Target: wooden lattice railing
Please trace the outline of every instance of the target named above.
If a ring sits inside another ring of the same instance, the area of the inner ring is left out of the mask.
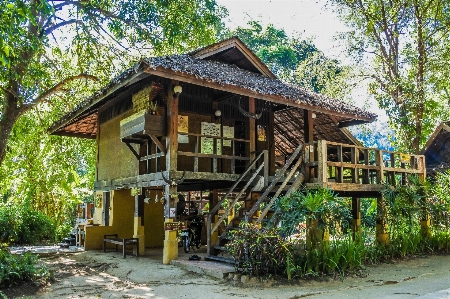
[[[320,140],[306,145],[304,153],[304,157],[306,164],[306,182],[327,185],[346,185],[351,189],[351,185],[379,185],[385,182],[394,185],[399,183],[404,185],[408,174],[416,174],[420,177],[424,178],[426,174],[425,159],[424,155],[411,155],[397,152],[393,152],[377,149]]]

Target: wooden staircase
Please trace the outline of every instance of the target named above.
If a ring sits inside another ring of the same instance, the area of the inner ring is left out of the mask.
[[[299,145],[279,172],[271,180],[269,185],[269,179],[267,175],[268,163],[267,151],[263,151],[252,161],[247,169],[234,184],[228,192],[224,193],[221,199],[208,215],[207,230],[207,255],[206,259],[234,263],[233,257],[227,255],[227,249],[225,246],[231,239],[230,231],[241,229],[240,225],[242,221],[259,225],[272,220],[270,225],[275,225],[277,221],[272,209],[276,199],[281,195],[288,195],[292,192],[298,189],[303,182],[304,176],[300,171],[303,161],[303,145]],[[220,225],[230,214],[238,202],[241,202],[241,206],[234,217],[228,224],[223,232],[214,240],[214,235]],[[213,223],[213,217],[228,198],[228,206],[223,215],[219,218],[217,222]],[[262,190],[258,182],[262,181],[264,182]],[[261,208],[264,202],[264,209]]]

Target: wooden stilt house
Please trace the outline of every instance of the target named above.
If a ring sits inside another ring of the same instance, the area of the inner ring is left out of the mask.
[[[113,80],[110,84],[77,107],[74,111],[65,116],[50,129],[52,134],[97,139],[97,169],[95,183],[99,226],[85,228],[85,249],[101,248],[103,234],[116,233],[140,239],[141,253],[145,246],[164,246],[164,263],[177,258],[176,229],[179,219],[176,210],[179,192],[184,193],[188,199],[196,200],[207,213],[207,243],[209,256],[214,257],[219,253],[224,242],[217,231],[222,220],[229,218],[229,230],[243,220],[261,222],[268,216],[270,207],[261,210],[261,204],[278,195],[290,192],[303,184],[311,188],[322,186],[331,188],[344,196],[353,197],[354,219],[359,220],[359,197],[377,197],[382,182],[406,173],[425,174],[423,156],[408,156],[408,161],[396,154],[363,147],[344,127],[374,121],[376,115],[345,103],[281,81],[237,38],[231,38],[187,54],[148,58],[143,60]],[[243,200],[240,211],[233,216],[234,205]],[[227,209],[219,214],[226,199]]]

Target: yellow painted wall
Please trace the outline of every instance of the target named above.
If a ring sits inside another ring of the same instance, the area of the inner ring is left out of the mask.
[[[148,205],[146,202],[144,205],[144,222],[145,244],[146,247],[162,247],[164,243],[164,205],[160,202],[155,202],[155,197],[158,193],[158,199],[162,198],[162,190],[150,190],[150,199]]]
[[[135,203],[134,196],[131,196],[131,192],[128,188],[124,190],[116,190],[111,192],[110,226],[93,226],[91,227],[87,226],[85,232],[85,250],[99,249],[103,249],[103,234],[118,234],[118,238],[132,238],[134,233],[134,211]],[[99,211],[95,213],[101,215],[101,211]]]
[[[95,207],[93,218],[93,223],[96,224],[102,224],[102,208]]]
[[[128,147],[120,140],[120,120],[131,115],[132,111],[131,110],[106,122],[100,125],[98,135],[98,150],[97,173],[97,181],[108,180],[136,176],[138,173],[138,163],[136,158]],[[138,152],[139,152],[138,145],[133,145]]]

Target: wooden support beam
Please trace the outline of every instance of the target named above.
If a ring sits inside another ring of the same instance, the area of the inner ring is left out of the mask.
[[[347,127],[350,126],[358,125],[367,123],[370,121],[362,120],[351,120],[349,121],[341,121],[338,123],[338,127],[341,128]]]
[[[319,140],[317,144],[318,159],[318,172],[317,170],[318,183],[326,183],[328,182],[327,171],[327,145],[325,140]]]
[[[384,174],[384,167],[383,154],[381,150],[376,150],[375,153],[376,166],[380,167],[379,168],[379,170],[377,170],[376,176],[377,182],[375,183],[379,184],[383,184],[381,183],[384,182],[385,179]]]
[[[355,166],[358,162],[359,158],[359,150],[356,148],[351,147],[351,163],[355,164]],[[359,183],[359,169],[355,167],[351,169],[351,171],[352,183],[356,184]]]
[[[250,139],[249,148],[249,153],[250,161],[253,161],[255,157],[256,151],[256,133],[257,135],[256,128],[256,122],[254,118],[248,118],[249,124],[248,133],[249,131],[249,141]],[[253,114],[256,113],[256,107],[255,98],[251,97],[248,98],[249,109],[249,113]]]
[[[168,85],[166,111],[167,125],[166,148],[166,171],[168,174],[168,180],[172,179],[169,173],[176,172],[177,168],[178,150],[178,97],[175,98],[173,88],[179,83],[176,81],[172,81],[172,84]],[[178,200],[178,194],[177,185],[167,184],[164,186],[165,192],[165,197],[166,201],[165,206],[165,222],[173,222],[176,218],[176,204]],[[163,254],[163,264],[169,264],[171,260],[178,259],[178,244],[176,236],[177,235],[176,231],[165,231],[165,236]]]
[[[142,157],[146,156],[148,153],[149,142],[147,140],[145,143],[140,145],[139,152],[139,159],[138,157],[139,163],[139,175],[148,173],[148,161],[142,159]]]
[[[337,148],[337,152],[338,162],[342,163],[341,164],[341,166],[337,167],[336,168],[336,181],[339,183],[343,183],[343,166],[342,168],[343,160],[343,152],[342,145],[338,145]]]
[[[269,123],[267,131],[268,136],[267,140],[268,144],[268,152],[269,158],[268,162],[270,164],[265,166],[269,169],[269,176],[274,176],[276,171],[275,166],[275,158],[276,160],[275,153],[275,137],[274,126],[275,128],[274,113],[270,111],[269,116]]]
[[[140,156],[138,152],[137,154],[137,151],[133,148],[129,142],[125,142],[125,143],[129,149],[130,149],[133,154],[137,159],[138,160],[140,160]]]
[[[361,232],[361,226],[360,207],[360,198],[356,197],[352,197],[352,214],[353,218],[352,229],[353,240],[355,240],[357,235],[357,234]]]
[[[167,149],[166,146],[163,145],[157,137],[158,136],[153,135],[149,135],[149,136],[151,139],[160,150],[161,152],[165,154],[167,153]]]
[[[310,110],[303,109],[304,115],[303,114],[304,119],[304,142],[307,143],[312,143],[314,140],[313,122],[312,113],[314,113]],[[307,182],[313,182],[315,177],[315,172],[314,168],[310,167],[310,168],[306,170],[306,176]],[[309,162],[311,162],[315,161],[314,152],[314,150],[309,150]]]
[[[369,171],[368,169],[364,169],[362,170],[363,176],[363,184],[368,184],[370,183],[369,176]],[[364,149],[364,165],[369,165],[369,153],[368,149]]]
[[[167,106],[166,110],[167,122],[166,151],[166,170],[169,174],[168,180],[173,179],[169,176],[171,172],[177,172],[178,146],[178,105],[179,101],[177,96],[175,98],[173,88],[179,83],[176,81],[172,81],[172,84],[168,87]],[[170,209],[176,209],[177,193],[177,189],[176,185],[167,185],[165,189],[166,199],[166,204],[165,215],[166,219],[173,218],[177,216],[170,213]]]
[[[309,143],[314,141],[314,137],[313,124],[314,126],[312,115],[313,112],[310,110],[303,110],[304,112],[304,137],[305,143]]]

